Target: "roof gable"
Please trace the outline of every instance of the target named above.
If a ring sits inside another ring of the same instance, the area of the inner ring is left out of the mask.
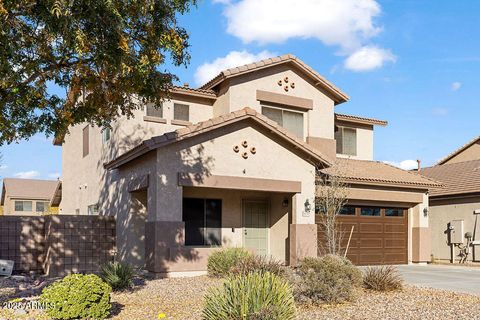
[[[479,144],[480,146],[480,136],[478,136],[473,139],[466,144],[461,147],[448,155],[439,161],[438,161],[436,165],[441,165],[445,164],[470,148],[477,144]],[[477,160],[475,159],[469,159],[466,161],[471,160]]]
[[[239,76],[266,68],[271,68],[283,64],[290,64],[298,69],[315,83],[315,85],[320,87],[330,94],[336,104],[340,104],[349,100],[349,97],[337,87],[330,82],[305,63],[293,55],[289,54],[267,59],[237,67],[227,69],[221,72],[214,78],[199,88],[202,90],[211,90],[225,80],[230,78]]]
[[[240,121],[252,121],[256,124],[265,128],[276,137],[289,144],[298,152],[302,153],[304,159],[316,165],[331,166],[331,160],[315,149],[273,121],[262,115],[250,108],[244,108],[244,109],[224,115],[171,132],[144,141],[139,145],[104,165],[105,169],[115,169],[155,149],[185,140],[216,129],[234,124]]]
[[[23,179],[13,178],[3,178],[3,184],[1,200],[1,204],[3,205],[7,195],[12,198],[29,199],[40,199],[51,200],[57,187],[60,182],[56,180]]]

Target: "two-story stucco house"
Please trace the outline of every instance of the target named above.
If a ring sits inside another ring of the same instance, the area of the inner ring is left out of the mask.
[[[438,184],[425,178],[373,160],[373,126],[386,126],[385,121],[335,113],[336,106],[349,100],[347,95],[296,57],[284,55],[224,71],[200,88],[174,87],[171,91],[171,99],[158,106],[144,105],[131,120],[122,118],[112,123],[112,129],[95,128],[86,124],[74,126],[63,140],[63,196],[61,206],[64,213],[116,215],[117,221],[117,247],[119,259],[161,274],[195,274],[205,271],[208,254],[222,246],[245,247],[292,265],[302,257],[317,255],[317,226],[315,222],[315,177],[321,171],[327,174],[336,174],[350,184],[349,202],[342,215],[345,224],[355,226],[349,256],[356,264],[372,264],[422,262],[429,259],[428,219],[423,212],[428,203],[427,189]]]

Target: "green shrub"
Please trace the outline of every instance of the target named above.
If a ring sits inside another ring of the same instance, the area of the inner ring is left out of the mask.
[[[250,273],[246,275],[232,275],[227,279],[222,287],[217,287],[210,289],[205,298],[205,306],[203,312],[203,320],[280,320],[278,319],[286,320],[295,319],[295,315],[296,311],[294,299],[290,286],[285,280],[271,273],[267,272],[265,273]]]
[[[392,266],[384,266],[380,267],[370,267],[366,269],[364,275],[363,279],[363,283],[365,288],[377,291],[390,291],[399,290],[403,288],[403,281],[396,268]]]
[[[237,265],[233,266],[229,271],[233,274],[241,274],[245,275],[249,273],[256,272],[262,273],[269,272],[279,276],[283,275],[285,271],[285,267],[280,262],[275,260],[272,258],[268,258],[264,256],[254,255],[252,254],[238,261]]]
[[[362,283],[362,272],[348,260],[339,256],[331,255],[327,255],[320,258],[307,258],[301,261],[300,265],[294,273],[290,274],[289,278],[293,286],[296,300],[302,303],[311,303],[315,304],[324,303],[340,303],[354,300],[357,289]]]
[[[207,267],[208,275],[216,277],[222,277],[228,275],[232,269],[237,266],[239,262],[251,255],[252,254],[243,248],[227,248],[215,252],[210,255],[208,259]]]
[[[108,317],[111,306],[110,299],[111,287],[99,277],[92,274],[86,275],[76,274],[72,274],[44,288],[40,297],[41,302],[46,303],[52,307],[47,310],[48,315],[57,319],[103,319]]]
[[[100,276],[105,282],[111,286],[114,291],[117,291],[133,287],[133,277],[135,276],[135,272],[133,268],[128,264],[117,262],[108,262],[102,266]]]

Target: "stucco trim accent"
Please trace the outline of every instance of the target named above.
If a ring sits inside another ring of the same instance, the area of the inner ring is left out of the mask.
[[[213,175],[204,177],[194,174],[179,172],[178,175],[178,184],[179,186],[216,188],[240,190],[249,190],[271,192],[296,193],[300,193],[302,188],[301,181],[296,181],[265,179],[256,178]]]
[[[148,174],[140,177],[135,178],[129,182],[128,187],[128,192],[132,192],[142,190],[148,188],[149,184],[149,176]]]
[[[380,201],[391,202],[398,202],[416,204],[423,202],[423,193],[419,192],[414,192],[382,190],[374,190],[370,188],[348,188],[348,192],[347,199],[358,200]]]
[[[143,119],[144,121],[165,124],[167,123],[167,120],[163,118],[156,117],[150,116],[144,116]]]
[[[192,125],[192,123],[188,121],[172,119],[171,122],[172,125],[187,126]]]
[[[301,109],[305,111],[312,110],[313,108],[313,100],[304,98],[297,97],[266,91],[260,90],[256,90],[256,100],[271,103],[284,105],[292,107]]]

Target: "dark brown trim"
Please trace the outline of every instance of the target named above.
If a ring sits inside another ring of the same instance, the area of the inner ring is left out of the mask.
[[[277,104],[283,105],[300,109],[304,111],[313,110],[313,100],[281,94],[260,90],[256,90],[256,99],[259,101]]]
[[[193,174],[178,172],[178,185],[186,187],[203,187],[227,189],[242,190],[248,190],[272,192],[299,193],[301,192],[301,182],[297,181],[277,180],[241,177],[213,175],[204,177]]]

